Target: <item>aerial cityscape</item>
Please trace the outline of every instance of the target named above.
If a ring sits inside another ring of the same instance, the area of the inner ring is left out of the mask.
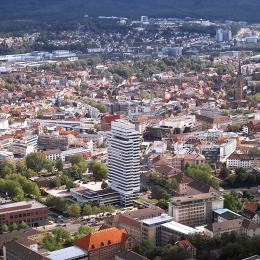
[[[208,1],[148,1],[144,0],[54,1],[27,0],[22,3],[11,0],[3,3],[0,12],[0,247],[0,259],[7,260],[223,260],[260,260],[260,36],[259,3],[253,0],[212,3]]]

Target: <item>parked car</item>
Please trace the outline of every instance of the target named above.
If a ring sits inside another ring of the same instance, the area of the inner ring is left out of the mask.
[[[100,216],[98,217],[104,217],[104,214],[102,213],[98,215]]]
[[[111,216],[112,214],[111,213],[107,213],[106,216]]]
[[[93,218],[89,220],[88,223],[92,223],[92,224],[96,223],[96,222],[95,218]]]

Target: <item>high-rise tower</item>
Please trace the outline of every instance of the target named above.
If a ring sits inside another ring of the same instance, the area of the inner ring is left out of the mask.
[[[241,64],[239,61],[239,67],[237,75],[235,88],[234,91],[234,99],[237,100],[242,100],[244,97],[244,92],[243,88],[244,82],[242,73]]]
[[[108,184],[110,188],[116,191],[120,194],[120,199],[121,203],[125,206],[129,206],[133,205],[133,199],[137,198],[140,190],[140,137],[139,132],[135,130],[135,125],[124,121],[117,120],[112,122],[111,123],[111,130],[108,134]]]

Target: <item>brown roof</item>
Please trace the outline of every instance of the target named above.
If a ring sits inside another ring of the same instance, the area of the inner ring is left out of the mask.
[[[173,175],[177,175],[178,173],[182,173],[184,172],[179,169],[174,168],[168,165],[162,165],[158,167],[157,166],[156,171],[166,176]]]
[[[246,229],[251,229],[260,228],[260,225],[248,219],[240,220],[242,219],[235,219],[226,221],[223,222],[213,223],[205,227],[207,229],[214,232],[219,231],[227,230],[237,228],[242,227]]]
[[[6,248],[17,253],[15,254],[19,254],[18,255],[23,257],[23,259],[32,260],[50,260],[49,258],[45,257],[38,253],[23,245],[18,243],[17,241],[12,241],[14,242],[9,242],[3,245],[6,247]]]
[[[192,243],[187,240],[182,240],[177,242],[174,244],[180,248],[183,248],[187,250],[187,249],[191,248],[196,249],[193,245]]]
[[[45,155],[57,154],[58,152],[60,155],[61,151],[60,149],[56,149],[54,150],[50,150],[44,151]]]
[[[132,218],[142,217],[154,214],[163,213],[164,213],[164,210],[159,207],[155,206],[155,207],[148,208],[132,211],[126,212],[121,214],[121,215],[134,219]]]
[[[238,228],[242,226],[242,220],[240,219],[233,219],[235,220],[231,220],[222,222],[212,223],[209,225],[205,227],[207,229],[213,232],[222,231],[231,229]]]
[[[202,193],[207,193],[215,191],[213,192],[219,192],[213,188],[209,185],[208,185],[196,180],[193,181],[188,184],[188,186]]]
[[[25,237],[27,237],[38,234],[40,234],[43,232],[30,228],[28,229],[22,229],[18,231],[13,231],[13,232],[0,235],[0,244],[5,243],[11,241],[12,241],[12,239],[16,236],[18,236],[22,238]]]
[[[119,221],[121,223],[127,225],[132,226],[136,228],[141,230],[141,224],[140,222],[128,217],[121,215],[120,214]]]

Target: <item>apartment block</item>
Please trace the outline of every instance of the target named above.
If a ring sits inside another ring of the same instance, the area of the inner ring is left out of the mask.
[[[13,153],[15,157],[19,157],[23,158],[27,156],[29,154],[34,152],[34,147],[31,145],[24,144],[18,143],[12,143],[8,149],[8,151]]]
[[[223,208],[224,204],[224,198],[214,191],[209,193],[205,193],[191,196],[180,197],[172,199],[168,205],[169,215],[172,216],[174,221],[190,226],[199,225],[212,222],[212,209],[218,209]]]
[[[111,129],[111,122],[116,120],[119,119],[120,119],[120,115],[104,114],[101,120],[101,131],[110,131]]]
[[[67,135],[50,135],[44,134],[46,135],[40,135],[38,141],[39,148],[43,150],[50,150],[59,149],[62,151],[68,150],[69,146],[71,142],[71,138]]]
[[[121,204],[125,206],[129,206],[133,205],[133,200],[138,197],[140,189],[140,137],[139,133],[135,129],[135,125],[125,121],[118,120],[116,121],[112,121],[111,126],[111,132],[108,133],[108,184],[111,189],[116,191],[120,194],[120,198]]]

